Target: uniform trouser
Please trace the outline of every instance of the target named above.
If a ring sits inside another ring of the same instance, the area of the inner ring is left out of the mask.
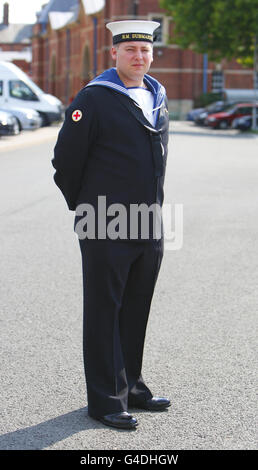
[[[88,402],[88,414],[94,417],[128,410],[128,405],[139,404],[153,395],[145,383],[141,374],[145,334],[153,294],[163,255],[163,239],[150,242],[99,240],[86,240],[79,240],[82,257],[83,279],[83,353]]]

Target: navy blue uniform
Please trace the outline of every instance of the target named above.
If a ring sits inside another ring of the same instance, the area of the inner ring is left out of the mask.
[[[157,81],[146,74],[143,81],[154,94],[155,127],[148,121],[139,107],[129,96],[115,69],[109,69],[80,91],[66,112],[65,121],[58,137],[52,162],[56,171],[54,179],[64,196],[70,210],[75,210],[78,205],[86,203],[94,206],[96,217],[96,239],[79,239],[82,258],[84,296],[83,350],[88,399],[88,411],[91,416],[98,416],[127,410],[128,404],[138,403],[152,397],[152,393],[144,382],[141,372],[145,333],[153,294],[163,254],[163,235],[157,240],[151,231],[148,239],[141,237],[141,224],[136,238],[130,240],[130,218],[127,219],[127,236],[123,239],[99,239],[98,234],[98,196],[106,196],[106,206],[117,203],[123,204],[130,214],[130,204],[163,204],[163,188],[166,166],[169,122],[165,90]],[[76,214],[75,226],[83,216]]]

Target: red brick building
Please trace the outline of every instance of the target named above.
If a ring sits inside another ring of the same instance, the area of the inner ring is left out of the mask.
[[[34,28],[34,33],[32,41],[32,77],[46,91],[56,95],[66,104],[74,97],[81,87],[85,85],[93,76],[114,65],[109,52],[112,41],[111,33],[105,28],[105,24],[110,21],[130,19],[155,19],[161,23],[161,27],[158,31],[158,38],[154,45],[154,60],[149,73],[160,81],[166,88],[170,106],[170,110],[182,116],[192,107],[193,102],[203,91],[203,76],[204,59],[201,54],[197,54],[189,50],[184,50],[175,44],[167,45],[168,35],[173,35],[173,22],[159,6],[159,0],[106,0],[104,8],[94,17],[87,15],[87,0],[51,0],[38,15],[38,20]],[[207,63],[207,91],[215,91],[222,88],[253,88],[253,74],[251,69],[244,69],[234,61],[228,62],[223,60],[221,64]]]

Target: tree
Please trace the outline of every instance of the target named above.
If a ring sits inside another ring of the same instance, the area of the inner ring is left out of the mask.
[[[229,60],[234,58],[243,65],[249,67],[253,65],[253,61],[255,44],[255,38],[258,33],[258,0],[160,0],[160,4],[173,19],[175,26],[173,41],[184,48],[190,48],[199,53],[207,53],[210,61],[218,62],[224,58]]]

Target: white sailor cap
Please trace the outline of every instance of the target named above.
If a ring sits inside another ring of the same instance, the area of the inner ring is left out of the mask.
[[[131,41],[142,41],[153,42],[153,34],[154,30],[160,26],[160,23],[154,21],[140,20],[125,20],[123,21],[110,22],[106,26],[111,32],[113,36],[113,44],[116,44],[120,42]]]

